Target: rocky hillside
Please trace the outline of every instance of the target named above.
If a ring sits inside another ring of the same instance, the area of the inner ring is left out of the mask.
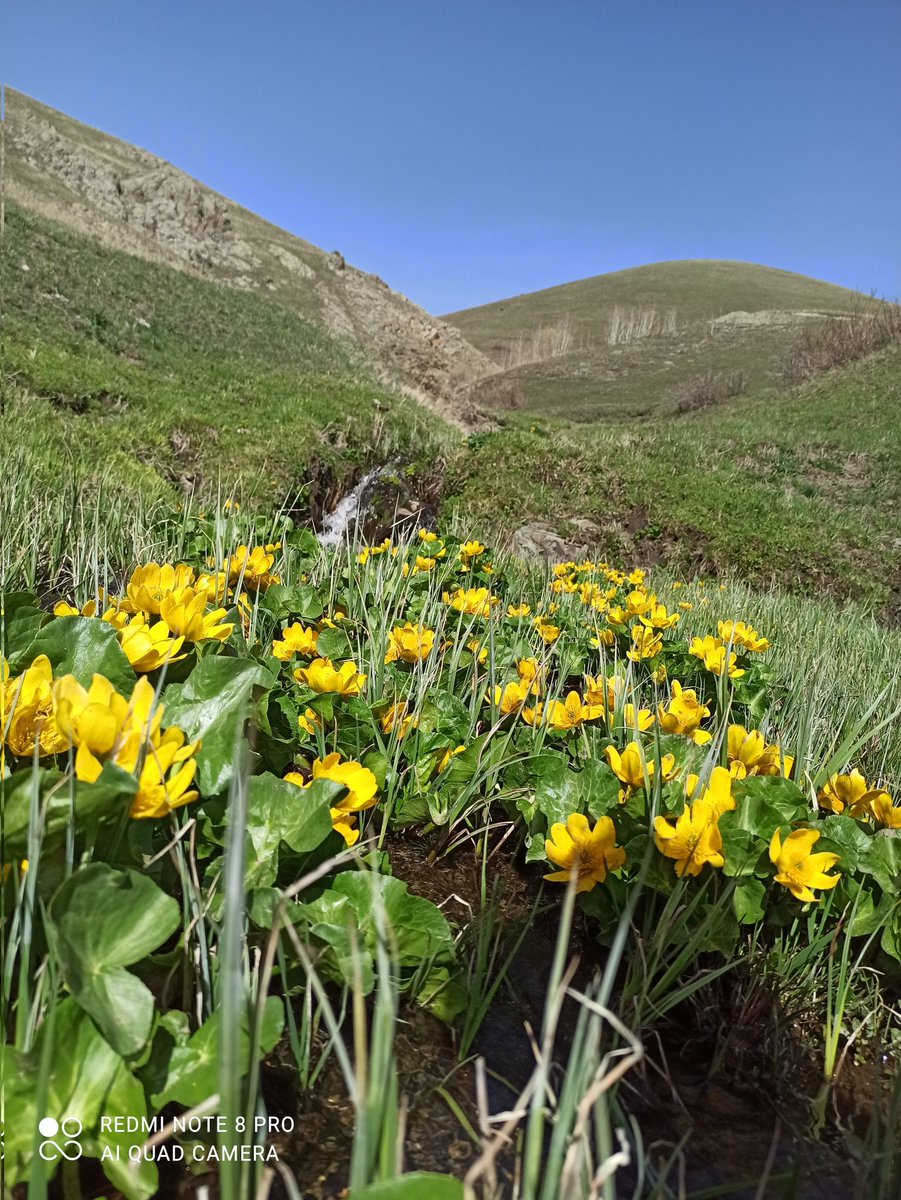
[[[5,174],[6,195],[26,208],[98,240],[102,245],[272,298],[355,345],[386,385],[401,389],[464,429],[479,424],[479,411],[461,397],[477,379],[496,370],[494,363],[468,343],[458,329],[428,314],[375,276],[352,267],[338,251],[328,253],[272,225],[206,187],[172,165],[143,150],[92,129],[20,93],[6,89]]]

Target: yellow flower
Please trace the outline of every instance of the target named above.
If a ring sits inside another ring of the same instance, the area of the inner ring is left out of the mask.
[[[322,723],[318,714],[312,709],[308,707],[303,714],[298,716],[298,726],[301,731],[309,736],[314,736],[317,727],[320,727]]]
[[[89,689],[85,689],[71,674],[53,681],[53,700],[58,728],[71,744],[76,747],[76,778],[93,783],[101,773],[104,761],[114,761],[128,771],[134,771],[144,740],[145,730],[134,724],[131,706],[105,677],[95,674]],[[141,680],[147,687],[152,686],[145,680]]]
[[[14,863],[7,863],[0,866],[0,883],[5,884],[13,875],[15,868]],[[18,871],[20,880],[26,875],[29,867],[29,863],[27,859],[20,860]],[[66,614],[57,614],[60,615],[68,615]]]
[[[608,601],[598,584],[588,581],[584,581],[578,588],[579,597],[583,605],[592,607],[602,612],[608,605]]]
[[[381,544],[365,547],[358,561],[365,562],[369,556],[379,556],[391,550],[395,557],[397,552],[396,548],[392,548],[392,541],[390,537],[386,537]],[[367,558],[362,558],[364,553]]]
[[[336,693],[346,698],[361,694],[365,686],[367,676],[359,673],[355,662],[346,662],[337,670],[329,658],[317,658],[306,668],[298,668],[294,673],[295,679],[319,694]]]
[[[650,595],[642,588],[637,588],[627,595],[625,609],[626,619],[647,613],[653,608],[656,602],[656,596]]]
[[[340,762],[340,754],[334,753],[321,760],[315,760],[312,770],[312,778],[307,782],[299,772],[290,772],[285,776],[285,780],[301,788],[310,787],[315,779],[324,778],[342,784],[347,790],[347,795],[334,807],[329,808],[333,827],[343,838],[347,845],[353,845],[359,840],[360,832],[356,826],[358,813],[376,804],[377,781],[371,771],[354,761]]]
[[[688,737],[698,746],[711,741],[712,734],[699,728],[701,721],[710,716],[710,709],[699,701],[696,692],[691,689],[683,689],[679,681],[673,680],[671,686],[673,694],[669,703],[665,708],[661,703],[657,708],[658,722],[663,732]]]
[[[488,647],[481,644],[477,638],[471,638],[466,643],[466,647],[473,655],[478,663],[482,665],[487,661],[488,653]]]
[[[585,675],[585,698],[588,703],[597,706],[601,715],[605,714],[608,724],[612,723],[618,703],[622,696],[625,686],[624,680],[615,675],[606,680],[600,676]],[[625,727],[636,729],[640,732],[644,732],[653,726],[655,718],[650,709],[639,709],[634,703],[626,702],[621,705],[622,720]]]
[[[820,804],[839,815],[847,809],[853,818],[864,819],[875,815],[874,803],[878,797],[887,795],[884,791],[868,784],[864,777],[856,767],[849,774],[834,774],[819,792],[817,797]],[[884,801],[879,806],[884,809]]]
[[[140,763],[139,790],[132,807],[132,817],[164,816],[173,808],[190,802],[198,793],[187,791],[197,765],[187,763],[201,743],[186,744],[184,732],[173,727],[160,734],[164,710],[147,678],[138,679],[127,702],[103,676],[94,675],[90,689],[84,689],[73,676],[64,676],[54,684],[54,702],[59,723],[77,748],[76,777],[89,782],[99,778],[104,762],[109,761],[134,775]],[[178,770],[170,776],[170,769],[176,766]]]
[[[668,613],[665,605],[656,602],[651,604],[645,612],[638,614],[639,621],[647,627],[659,630],[667,630],[678,624],[681,618],[679,613]]]
[[[382,731],[388,735],[395,731],[397,740],[401,740],[411,728],[416,728],[418,724],[416,717],[408,711],[408,704],[404,701],[400,701],[388,708],[382,716],[380,720]]]
[[[187,641],[193,643],[207,640],[226,641],[234,629],[234,623],[221,623],[227,612],[223,607],[206,612],[208,600],[207,593],[187,587],[177,592],[173,592],[163,597],[160,603],[160,615],[172,634],[183,637]]]
[[[551,586],[552,590],[555,594],[572,594],[578,590],[578,586],[574,579],[565,577],[554,580]]]
[[[530,694],[539,696],[543,689],[543,668],[537,659],[533,657],[527,657],[518,661],[516,667],[520,680],[528,686]]]
[[[155,689],[146,678],[141,678],[135,684],[129,702],[132,724],[140,730],[142,739],[151,742],[159,742],[164,707],[158,701]],[[129,770],[134,765],[129,759],[125,759],[129,764]]]
[[[508,683],[504,686],[498,685],[494,688],[493,700],[494,706],[504,715],[511,715],[519,713],[523,708],[530,696],[530,686],[522,680]]]
[[[274,547],[268,548],[258,546],[251,549],[246,545],[240,545],[232,556],[223,564],[228,576],[229,584],[234,587],[241,586],[252,591],[264,591],[270,586],[280,582],[280,577],[270,572],[275,560]]]
[[[8,678],[8,667],[4,660],[2,674],[5,678],[0,677],[0,739],[4,738],[9,751],[16,757],[30,757],[36,752],[41,757],[58,754],[70,746],[69,738],[59,729],[54,711],[52,687],[53,679],[51,664],[46,655],[39,655],[19,677]]]
[[[444,772],[452,762],[453,757],[463,753],[466,749],[466,745],[460,745],[455,748],[448,748],[443,755],[438,764],[436,773],[440,774]]]
[[[595,629],[595,634],[590,640],[590,644],[596,648],[606,647],[608,648],[613,646],[616,640],[614,632],[610,629],[600,630]]]
[[[460,553],[464,560],[469,560],[479,556],[485,552],[486,548],[482,543],[476,540],[472,540],[462,544],[460,548]]]
[[[697,876],[708,861],[712,867],[720,868],[725,864],[722,852],[722,835],[708,805],[700,800],[690,806],[686,805],[674,824],[660,815],[654,819],[654,838],[656,846],[665,856],[675,860],[675,871],[678,878],[686,875]]]
[[[767,744],[762,734],[756,730],[749,731],[739,724],[733,724],[728,727],[727,738],[727,753],[730,771],[733,777],[741,779],[751,775],[766,776],[779,775],[783,773],[783,763],[781,750],[778,744]]]
[[[152,562],[135,569],[127,585],[124,607],[132,613],[142,612],[150,616],[159,616],[162,599],[171,593],[192,586],[195,578],[194,570],[186,564],[171,565]]]
[[[638,742],[632,740],[621,753],[612,745],[606,747],[604,753],[608,763],[616,776],[625,785],[629,792],[644,788],[646,779],[650,780],[653,776],[655,768],[654,761],[646,761],[643,751]]]
[[[629,729],[634,729],[640,732],[645,732],[653,726],[655,718],[652,712],[648,709],[638,709],[634,703],[624,703],[622,710],[622,717],[624,728]]]
[[[564,701],[552,700],[545,705],[541,713],[541,720],[550,728],[557,731],[568,731],[576,728],[584,722],[594,720],[603,715],[603,709],[598,706],[586,705],[577,691],[570,691]]]
[[[627,652],[628,657],[633,661],[638,662],[654,657],[661,652],[663,645],[662,635],[639,623],[632,627],[631,634],[633,645]]]
[[[870,809],[874,819],[890,829],[901,829],[901,807],[895,805],[890,794],[883,789],[875,793],[870,801]]]
[[[130,815],[136,819],[160,818],[198,798],[198,790],[189,790],[197,769],[196,759],[192,757],[200,743],[186,744],[183,731],[171,727],[165,733],[161,741],[148,747],[139,776],[139,786],[131,806]]]
[[[889,793],[882,788],[867,784],[866,780],[856,767],[847,775],[833,775],[817,794],[817,798],[823,806],[836,812],[847,811],[861,822],[869,816],[892,829],[901,828],[901,809],[896,809]]]
[[[146,624],[143,614],[139,614],[119,631],[119,641],[122,649],[134,670],[139,673],[152,672],[165,664],[180,661],[187,655],[178,653],[185,640],[183,636],[172,638],[168,627],[164,621],[158,621],[151,625]]]
[[[561,869],[543,876],[546,880],[567,883],[576,875],[576,893],[591,891],[597,884],[605,882],[608,872],[618,871],[626,861],[625,850],[616,846],[616,833],[612,820],[606,816],[599,818],[593,830],[584,814],[576,813],[568,817],[566,823],[556,823],[551,827],[550,836],[545,843],[546,858]]]
[[[129,623],[133,619],[137,622],[142,614],[131,618],[125,610],[120,608],[109,608],[102,615],[101,620],[106,623],[110,624],[118,632],[125,628]]]
[[[318,779],[327,779],[341,784],[348,793],[329,810],[334,828],[341,834],[348,845],[354,845],[361,833],[354,826],[358,813],[375,806],[378,787],[376,778],[372,771],[353,760],[341,762],[339,753],[332,753],[322,760],[316,759],[312,766],[312,778],[308,786]]]
[[[821,836],[818,831],[801,829],[792,831],[783,843],[779,829],[775,830],[769,848],[769,858],[776,868],[776,881],[789,889],[798,900],[804,902],[815,902],[819,899],[811,889],[831,889],[839,883],[841,876],[824,874],[839,861],[839,854],[825,852],[811,854],[812,847]]]
[[[400,660],[409,664],[413,664],[424,661],[432,651],[435,635],[434,631],[423,626],[408,622],[403,626],[396,626],[389,634],[389,644],[385,659],[386,664]]]
[[[517,605],[509,605],[506,612],[507,617],[513,619],[525,617],[531,615],[531,606],[525,603],[521,603]]]
[[[588,703],[614,708],[616,704],[616,676],[606,680],[601,676],[596,677],[586,674],[584,678],[585,682],[585,696]]]
[[[96,600],[90,600],[80,609],[63,601],[58,602],[54,605],[53,612],[54,616],[59,617],[72,616],[95,617],[97,613],[98,605]]]
[[[742,647],[750,651],[761,653],[769,649],[769,641],[749,625],[742,621],[719,621],[718,626],[718,631],[722,640],[726,643]]]
[[[731,793],[732,775],[723,767],[718,766],[713,768],[702,795],[696,796],[699,780],[697,774],[690,774],[686,781],[685,790],[688,798],[706,805],[711,814],[711,818],[715,821],[725,812],[736,809],[736,802]]]
[[[319,634],[315,629],[307,627],[298,621],[282,630],[282,639],[273,641],[272,655],[281,661],[289,661],[296,653],[305,657],[313,657],[316,653]]]
[[[232,593],[228,586],[227,575],[223,570],[211,573],[203,573],[197,576],[192,586],[196,592],[203,592],[207,598],[207,602],[218,606],[228,600]]]
[[[547,621],[544,617],[539,615],[534,618],[534,624],[543,641],[548,644],[553,644],[560,636],[561,632],[561,628]]]
[[[705,667],[714,674],[720,676],[726,671],[731,678],[739,678],[745,674],[744,670],[737,667],[737,656],[733,653],[729,652],[727,661],[727,651],[722,639],[708,635],[704,638],[694,637],[689,648],[689,653],[703,661]]]
[[[484,587],[467,589],[459,588],[452,592],[444,592],[442,597],[445,602],[458,611],[465,614],[485,618],[491,615],[492,606],[498,603],[498,598],[491,595],[488,589]]]
[[[438,540],[438,535],[434,532],[424,529],[419,529],[418,536],[421,541],[428,543],[434,542]]]
[[[127,702],[103,676],[94,675],[90,689],[84,689],[72,675],[62,677],[54,683],[53,696],[59,726],[77,748],[75,770],[78,780],[93,782],[100,776],[104,762],[113,762],[122,769],[138,776],[138,789],[131,807],[131,816],[137,819],[158,818],[195,799],[199,793],[188,790],[197,769],[193,756],[200,743],[187,744],[183,731],[173,727],[160,734],[164,708],[158,703],[154,689],[145,678],[138,680]]]

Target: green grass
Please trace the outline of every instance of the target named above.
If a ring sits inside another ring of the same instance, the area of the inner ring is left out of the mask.
[[[474,395],[488,405],[502,402],[505,395],[516,394],[525,411],[583,421],[644,415],[667,405],[667,389],[706,371],[743,371],[752,387],[763,385],[799,329],[799,323],[752,326],[711,326],[710,321],[730,313],[755,313],[763,311],[830,313],[856,311],[865,300],[857,293],[789,272],[753,264],[713,261],[666,262],[599,276],[456,313],[447,316],[475,346],[504,364],[522,343],[528,344],[537,331],[567,330],[570,339],[565,353],[508,369],[478,384]],[[622,313],[655,311],[658,321],[653,335],[622,344],[608,345],[612,317],[618,308]],[[664,332],[663,321],[668,317],[672,324]]]
[[[294,1075],[302,1115],[341,1125],[334,1165],[354,1190],[393,1180],[416,1151],[431,1094],[444,1097],[461,1130],[428,1127],[435,1146],[473,1144],[440,1168],[467,1179],[482,1200],[498,1200],[494,1166],[514,1161],[524,1194],[553,1200],[564,1181],[576,1197],[745,1195],[746,1160],[721,1151],[710,1161],[703,1129],[693,1128],[668,1161],[658,1148],[654,1111],[628,1112],[641,1096],[658,1097],[664,1069],[674,1096],[684,1084],[690,1113],[719,1117],[717,1094],[736,1084],[738,1111],[751,1115],[762,1091],[795,1114],[776,1174],[784,1172],[821,1100],[832,1102],[837,1054],[881,1078],[880,1022],[890,1020],[891,982],[879,994],[880,969],[869,927],[849,934],[829,900],[768,924],[748,927],[725,949],[714,939],[736,880],[728,876],[684,877],[663,895],[640,872],[630,883],[635,902],[620,913],[604,905],[610,879],[576,913],[573,889],[530,890],[519,918],[494,906],[524,845],[508,809],[523,787],[501,773],[514,762],[564,754],[571,785],[608,736],[582,730],[585,742],[526,743],[488,717],[484,696],[524,650],[551,654],[552,692],[569,677],[570,648],[585,638],[577,598],[558,596],[565,643],[552,652],[538,645],[530,622],[520,635],[498,618],[484,669],[448,650],[408,670],[384,664],[386,628],[410,615],[463,644],[470,634],[442,605],[439,576],[403,572],[410,545],[354,570],[355,555],[288,539],[275,565],[287,585],[281,603],[307,606],[318,597],[348,613],[345,649],[368,677],[364,698],[335,705],[312,744],[291,739],[292,758],[323,757],[333,744],[361,759],[369,748],[383,759],[384,782],[366,834],[379,829],[380,845],[310,847],[301,841],[270,887],[251,882],[269,835],[257,787],[288,787],[252,763],[243,739],[218,750],[231,771],[219,800],[208,794],[174,821],[129,839],[127,850],[94,835],[81,856],[83,831],[70,816],[69,891],[59,896],[53,845],[33,803],[26,874],[8,881],[4,952],[8,956],[0,1007],[15,1033],[6,1049],[8,1102],[31,1114],[48,1111],[40,1090],[51,1080],[54,1105],[73,1050],[53,1033],[55,1019],[71,1030],[78,979],[43,928],[54,921],[85,958],[100,944],[87,899],[69,909],[62,900],[132,868],[158,911],[182,899],[177,947],[146,955],[134,972],[158,990],[160,961],[167,967],[166,1019],[146,1085],[165,1067],[166,1031],[218,1021],[220,1032],[194,1066],[204,1110],[226,1118],[220,1146],[252,1141],[252,1123]],[[722,616],[749,620],[770,638],[773,648],[750,668],[765,670],[767,700],[754,724],[796,756],[796,776],[806,794],[836,754],[896,791],[901,753],[897,715],[899,634],[882,630],[860,610],[730,584],[672,588],[669,575],[654,571],[648,580],[670,607],[690,599],[675,637],[708,633]],[[422,1021],[401,946],[407,931],[398,899],[390,912],[381,897],[389,862],[401,882],[412,860],[420,890],[435,903],[444,887],[460,948],[473,948],[464,988],[474,1005],[457,1024],[475,1033],[491,1007],[503,1013],[518,985],[507,977],[519,933],[539,929],[548,941],[537,968],[538,988],[517,998],[515,1021],[528,1012],[536,1058],[519,1096],[502,1105],[485,1088],[485,1040],[471,1052]],[[494,747],[455,826],[454,875],[443,874],[428,834],[441,781],[420,782],[413,766],[434,754],[435,732],[424,722],[405,739],[380,736],[379,701],[399,686],[425,717],[443,695],[442,739]],[[867,1170],[857,1200],[890,1200],[897,1163],[897,1099],[860,1122],[867,1139]],[[372,883],[368,936],[357,941],[353,915],[307,927],[339,866]],[[248,639],[209,649],[192,672],[212,662],[255,670],[280,630],[267,600],[256,596]],[[507,600],[551,600],[551,574],[545,567],[526,572],[501,552],[487,582]],[[228,513],[194,542],[192,558],[202,567],[214,542],[252,539],[247,514]],[[613,1174],[599,1191],[588,1182],[620,1146],[618,1129],[626,1130],[642,1191]],[[255,1168],[228,1162],[218,1170],[223,1197],[264,1194]],[[116,1104],[144,1104],[143,1058],[120,1067],[132,1091],[104,1093],[103,1113],[117,1114]],[[329,927],[343,932],[353,974],[336,980],[317,941]],[[290,1196],[310,1184],[300,1136],[282,1174]],[[0,789],[12,810],[14,787],[31,777],[36,800],[47,781],[21,761]],[[384,837],[407,799],[425,804],[404,837]],[[283,1013],[288,1019],[280,1050],[264,1071],[259,1062],[278,1035],[263,1033]],[[768,1126],[749,1187],[765,1188]],[[846,1157],[854,1147],[826,1110],[830,1139]],[[99,562],[107,549],[87,523],[84,552]],[[697,1095],[691,1066],[699,1056],[713,1096]],[[425,1037],[448,1047],[436,1078]],[[663,695],[645,674],[639,686],[649,707]],[[603,972],[590,978],[595,937],[604,945]],[[118,929],[107,920],[103,954],[113,960]],[[720,1191],[688,1191],[678,1159],[693,1187],[718,1178]],[[47,1167],[34,1162],[31,1189],[39,1195]],[[171,715],[179,704],[177,681],[162,699]],[[269,736],[256,743],[259,753],[282,754]],[[97,1083],[103,1064],[94,1059],[82,1075]],[[289,667],[280,698],[293,705]],[[147,1200],[152,1182],[124,1193]],[[585,968],[577,977],[572,957],[584,949]],[[822,1061],[828,1079],[819,1095],[816,1069]],[[17,1170],[30,1149],[15,1140]],[[77,1195],[77,1168],[72,1168],[66,1194]],[[838,1114],[851,1099],[836,1089]],[[815,1176],[797,1160],[801,1183]],[[101,622],[85,622],[102,641]]]
[[[597,276],[449,314],[445,317],[469,332],[476,343],[487,347],[492,337],[511,337],[569,315],[594,339],[598,341],[598,315],[614,305],[672,307],[689,319],[707,319],[729,312],[779,308],[799,310],[844,311],[857,294],[835,285],[779,269],[749,263],[714,260],[685,260],[653,264]]]
[[[201,502],[241,481],[244,493],[260,508],[272,510],[287,499],[316,504],[315,480],[349,481],[366,466],[400,455],[407,460],[430,457],[447,444],[451,431],[411,400],[390,394],[373,379],[353,350],[279,304],[113,251],[9,204],[6,215],[0,283],[5,302],[2,332],[3,469],[19,490],[19,508],[49,504],[68,488],[93,494],[108,480],[120,503],[142,512],[157,502],[175,503],[185,490],[193,490]]]
[[[901,750],[900,632],[880,627],[873,609],[892,615],[901,576],[901,433],[897,427],[901,351],[888,351],[791,392],[762,391],[689,417],[572,429],[553,419],[516,418],[507,427],[460,442],[431,415],[377,387],[353,352],[283,306],[110,251],[10,206],[3,248],[3,297],[0,591],[37,583],[83,602],[112,574],[151,558],[205,562],[237,541],[281,538],[272,510],[321,472],[346,481],[373,462],[448,462],[444,517],[487,541],[531,519],[592,519],[601,551],[618,564],[664,559],[650,581],[670,607],[687,600],[678,636],[711,633],[720,617],[749,620],[771,640],[759,728],[793,752],[804,788],[848,762],[897,791]],[[686,1195],[677,1160],[702,1161],[697,1134],[663,1162],[627,1111],[636,1088],[618,1089],[618,1063],[636,1078],[643,1031],[653,1059],[666,1013],[721,1021],[710,1061],[727,1061],[743,1020],[718,978],[771,998],[773,1023],[754,1022],[754,1077],[768,1081],[803,1059],[804,1028],[790,1018],[788,997],[796,998],[812,1027],[825,1019],[826,1045],[806,1034],[829,1076],[861,1027],[853,1053],[877,1075],[883,1052],[875,1027],[885,1018],[874,971],[857,969],[871,946],[827,928],[829,906],[765,940],[751,938],[714,967],[705,943],[719,909],[692,931],[690,919],[707,894],[685,879],[665,902],[611,924],[605,975],[584,985],[568,975],[573,895],[537,893],[519,936],[535,923],[541,896],[563,907],[544,1008],[529,1008],[538,1053],[528,1088],[507,1111],[510,1140],[479,1097],[463,1111],[450,1090],[469,1067],[453,1049],[442,1082],[408,1096],[413,1005],[401,995],[396,933],[372,888],[375,991],[367,1009],[359,948],[351,935],[354,983],[327,987],[309,955],[308,932],[284,915],[340,866],[378,874],[403,862],[389,823],[419,820],[419,880],[441,883],[426,834],[446,825],[445,853],[458,850],[454,900],[461,948],[471,947],[460,1054],[464,1059],[496,997],[505,1000],[514,947],[495,906],[523,843],[504,805],[522,790],[500,778],[517,753],[508,731],[489,733],[496,751],[459,792],[419,778],[406,748],[435,735],[428,722],[454,721],[451,743],[471,743],[487,722],[484,698],[508,666],[491,637],[484,676],[462,648],[462,636],[442,675],[435,661],[403,675],[413,707],[433,711],[404,746],[361,701],[319,729],[315,746],[290,739],[291,757],[325,755],[340,730],[342,751],[384,758],[384,793],[373,819],[379,843],[283,866],[272,922],[252,923],[243,861],[269,833],[258,814],[249,845],[249,754],[234,753],[226,830],[196,856],[218,817],[215,798],[190,838],[188,821],[128,847],[134,863],[183,900],[179,945],[141,969],[150,982],[167,959],[172,973],[167,1005],[195,1024],[215,1012],[223,1032],[203,1091],[217,1090],[230,1127],[263,1111],[264,998],[290,997],[284,1063],[294,1061],[301,1098],[326,1095],[355,1190],[401,1173],[408,1108],[442,1093],[476,1150],[464,1171],[480,1197],[494,1197],[495,1154],[511,1154],[529,1196],[595,1195],[587,1180],[616,1151],[616,1129],[628,1128],[648,1199]],[[403,574],[404,555],[375,558],[367,569],[300,536],[279,557],[285,604],[347,606],[348,653],[358,660],[375,706],[399,681],[384,663],[387,630],[407,617],[435,624],[439,646],[451,624],[437,577]],[[16,1051],[36,1051],[37,1080],[6,1068],[4,1087],[33,1087],[31,1109],[44,1113],[43,1093],[69,1049],[50,1035],[63,996],[56,941],[43,936],[60,863],[42,851],[38,772],[33,773],[26,875],[6,879],[2,1012]],[[896,1196],[898,1089],[865,1130],[858,1200]],[[184,479],[206,504],[239,483],[251,502],[208,527],[177,511]],[[511,586],[542,607],[552,598],[546,570],[526,571],[498,552],[490,587]],[[232,647],[250,668],[267,655],[276,619],[256,598],[247,642]],[[77,883],[85,859],[103,863],[104,839],[77,846],[72,822],[63,853]],[[223,1196],[251,1194],[261,1182],[235,1163],[219,1176]],[[808,282],[776,272],[789,304],[809,308]],[[279,725],[254,742],[283,771]],[[810,1096],[789,1081],[798,1129],[811,1115]],[[750,290],[721,293],[730,308],[755,307]],[[738,341],[723,361],[736,370],[750,343]],[[710,298],[700,286],[691,292],[699,322]],[[672,583],[700,574],[724,580],[675,588]],[[31,1191],[44,1195],[44,1167],[35,1162]],[[611,1173],[601,1194],[613,1198],[620,1184]],[[244,1023],[251,1022],[254,1052],[245,1049]],[[0,777],[5,810],[14,788]],[[300,1193],[286,1166],[287,1194]],[[76,1167],[63,1182],[76,1195]]]
[[[865,599],[894,616],[901,572],[897,532],[901,510],[901,438],[896,421],[901,355],[893,349],[788,393],[766,389],[693,415],[578,427],[518,414],[492,432],[473,435],[462,447],[454,432],[412,401],[384,392],[352,349],[275,302],[112,251],[9,205],[3,248],[2,384],[6,436],[0,454],[7,487],[2,503],[6,530],[16,531],[17,514],[36,512],[43,522],[15,540],[29,583],[36,581],[40,556],[76,558],[85,521],[101,521],[113,542],[122,528],[131,529],[126,558],[153,553],[160,515],[192,490],[200,507],[236,487],[263,513],[297,501],[300,514],[330,505],[365,467],[395,460],[413,470],[436,459],[446,464],[443,516],[500,539],[528,520],[549,520],[566,536],[573,518],[594,521],[599,548],[614,558],[666,561],[678,571],[733,572],[748,582]]]
[[[477,527],[492,531],[533,520],[548,520],[566,534],[568,520],[581,517],[597,522],[601,547],[615,558],[634,554],[644,561],[666,560],[676,569],[704,573],[733,572],[755,585],[775,580],[783,587],[870,599],[878,605],[897,604],[901,567],[897,533],[901,505],[901,436],[895,416],[901,394],[901,352],[893,349],[788,393],[771,391],[737,399],[697,415],[633,425],[589,427],[575,434],[554,423],[525,426],[520,420],[496,432],[472,437],[470,454],[456,461],[447,506]]]

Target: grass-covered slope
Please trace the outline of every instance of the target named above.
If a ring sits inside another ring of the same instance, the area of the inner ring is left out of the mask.
[[[326,331],[354,343],[378,379],[413,396],[455,424],[471,427],[470,413],[458,402],[460,389],[491,369],[493,365],[463,339],[457,330],[432,317],[374,275],[349,265],[338,251],[328,252],[269,223],[149,152],[101,132],[20,93],[7,88],[4,125],[5,151],[4,180],[7,195],[28,211],[47,218],[106,247],[274,300]]]
[[[94,489],[106,478],[119,502],[139,507],[155,500],[176,501],[186,490],[205,496],[242,478],[243,491],[264,509],[298,496],[300,507],[328,505],[363,467],[392,457],[427,458],[451,436],[449,428],[412,400],[388,392],[376,382],[356,351],[278,303],[99,246],[93,241],[8,204],[2,246],[2,370],[4,434],[0,454],[4,476],[20,489],[18,513],[39,511],[45,497],[58,494],[61,486]]]
[[[844,288],[778,269],[745,263],[714,261],[664,262],[595,277],[448,315],[447,319],[471,342],[505,369],[475,385],[474,395],[483,403],[591,421],[602,417],[643,415],[668,403],[670,390],[704,371],[742,372],[751,386],[763,383],[800,328],[824,315],[858,310],[865,298]]]
[[[844,311],[855,299],[856,294],[838,286],[784,270],[749,263],[713,260],[686,260],[653,264],[596,276],[447,315],[479,347],[488,351],[498,339],[515,337],[564,318],[571,320],[577,331],[593,343],[606,340],[603,319],[614,306],[676,309],[677,319],[704,320],[735,311],[790,310]]]
[[[330,509],[366,467],[397,461],[406,487],[416,496],[418,465],[428,469],[431,502],[444,464],[444,511],[466,526],[502,537],[530,520],[550,521],[565,535],[572,519],[587,519],[597,527],[586,536],[613,555],[709,571],[733,569],[749,580],[867,597],[894,616],[899,584],[901,354],[892,350],[790,392],[762,390],[692,415],[567,429],[561,422],[522,418],[461,444],[458,433],[409,399],[388,393],[373,379],[358,352],[277,302],[117,252],[10,205],[2,247],[4,437],[0,462],[7,484],[2,501],[5,536],[27,541],[36,563],[50,541],[79,545],[71,524],[81,496],[93,497],[105,481],[108,500],[84,511],[107,513],[110,530],[131,519],[143,531],[153,528],[145,510],[157,501],[169,507],[190,490],[204,498],[238,484],[253,507],[268,512],[290,499],[301,517]]]
[[[784,585],[869,596],[894,611],[901,586],[901,422],[901,351],[893,349],[789,392],[765,391],[697,414],[625,427],[587,427],[576,434],[540,424],[473,437],[471,455],[458,461],[449,503],[478,525],[495,528],[545,519],[565,530],[571,518],[586,518],[597,523],[601,542],[614,554],[630,544],[645,561],[664,559],[683,569],[734,569],[756,583],[776,579]]]

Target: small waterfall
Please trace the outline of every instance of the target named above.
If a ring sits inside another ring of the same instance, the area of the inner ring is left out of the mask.
[[[365,503],[370,489],[380,476],[392,469],[391,467],[379,467],[367,473],[324,519],[322,529],[318,536],[320,543],[324,546],[334,547],[341,542],[361,512],[365,512]]]

